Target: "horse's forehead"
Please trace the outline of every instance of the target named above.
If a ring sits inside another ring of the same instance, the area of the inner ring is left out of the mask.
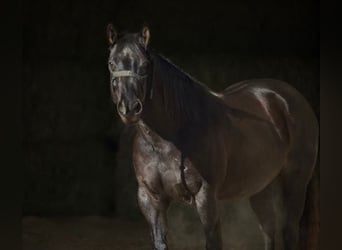
[[[133,44],[124,44],[126,45],[116,46],[114,47],[112,53],[113,56],[116,57],[123,58],[138,59],[142,57],[141,53],[137,50]]]
[[[132,56],[134,55],[133,50],[130,46],[123,46],[125,47],[121,48],[121,50],[117,52],[120,54],[120,56],[125,57]]]

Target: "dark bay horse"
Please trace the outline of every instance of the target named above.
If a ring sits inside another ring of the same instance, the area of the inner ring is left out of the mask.
[[[206,237],[206,249],[213,250],[222,249],[218,203],[220,199],[236,199],[247,197],[260,222],[260,227],[265,237],[265,249],[278,250],[296,250],[299,244],[299,224],[303,211],[309,182],[312,176],[318,151],[318,122],[310,106],[303,96],[292,87],[282,81],[270,79],[249,80],[237,83],[219,93],[214,92],[178,68],[165,58],[149,48],[150,31],[147,26],[137,33],[129,33],[119,36],[110,23],[107,28],[110,51],[108,62],[111,82],[111,94],[119,115],[124,123],[135,126],[136,132],[133,148],[133,162],[138,183],[138,202],[142,212],[150,225],[154,249],[163,250],[167,249],[167,209],[172,200],[184,201],[197,209]]]

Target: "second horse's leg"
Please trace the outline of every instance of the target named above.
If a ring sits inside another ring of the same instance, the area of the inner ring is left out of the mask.
[[[167,213],[168,201],[164,200],[160,197],[153,195],[148,191],[146,187],[139,187],[138,192],[138,200],[140,208],[146,219],[150,225],[151,229],[151,233],[153,244],[153,250],[168,250],[167,241],[167,217],[166,219]]]
[[[207,184],[203,184],[199,192],[197,193],[195,198],[196,202],[196,207],[201,221],[204,227],[206,238],[206,250],[222,250],[222,244],[220,224],[220,220],[217,205],[217,200],[214,191],[210,189],[210,188]]]

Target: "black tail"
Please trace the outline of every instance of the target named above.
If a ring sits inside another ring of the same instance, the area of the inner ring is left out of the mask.
[[[301,219],[300,226],[300,250],[318,250],[318,246],[319,242],[318,243],[320,223],[319,216],[319,164],[317,164],[314,171],[313,176],[309,183],[307,190],[306,200],[303,215]]]

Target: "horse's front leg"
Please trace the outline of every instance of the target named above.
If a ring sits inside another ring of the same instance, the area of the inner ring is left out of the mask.
[[[218,210],[218,202],[215,196],[214,190],[213,190],[206,184],[204,182],[199,192],[197,193],[195,198],[196,206],[200,219],[204,227],[206,238],[206,250],[221,250],[222,248],[221,230],[220,225],[220,220]]]
[[[161,197],[157,194],[153,194],[144,186],[139,186],[138,193],[138,200],[140,208],[146,219],[150,225],[151,229],[151,233],[154,249],[155,250],[168,250],[167,241],[167,210],[169,202]]]

